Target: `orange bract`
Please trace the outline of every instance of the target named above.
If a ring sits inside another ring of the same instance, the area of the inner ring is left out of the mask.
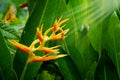
[[[14,40],[9,40],[9,42],[10,42],[19,49],[27,53],[31,52],[30,51],[29,47],[26,46],[17,42]]]
[[[42,42],[44,42],[44,38],[42,34],[42,25],[40,29],[38,27],[37,29],[37,33],[38,39]]]
[[[55,49],[59,47],[60,46],[58,46],[50,48],[44,47],[40,49],[40,50],[47,53],[59,53],[58,49]]]
[[[33,62],[40,62],[52,60],[56,60],[55,59],[67,56],[66,54],[60,54],[62,55],[52,56],[45,56],[41,57],[39,56],[35,56],[30,60]]]
[[[60,26],[64,23],[69,20],[69,18],[65,19],[61,21],[60,21],[62,17],[60,19],[55,21],[53,27],[53,32],[57,32],[60,28]]]
[[[51,36],[51,40],[61,40],[65,38],[65,34],[70,30],[68,29],[61,32],[62,33],[57,34],[52,37]]]

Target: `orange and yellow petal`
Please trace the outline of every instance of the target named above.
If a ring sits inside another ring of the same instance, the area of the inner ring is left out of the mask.
[[[57,24],[58,24],[57,21],[57,19],[54,23],[53,28],[53,32],[56,32],[58,27]]]
[[[37,33],[38,39],[41,41],[39,42],[44,42],[44,38],[42,34],[42,25],[40,29],[38,27],[37,29]]]
[[[65,38],[65,34],[70,30],[68,29],[66,30],[65,30],[58,34],[51,37],[51,40],[61,40]]]
[[[3,19],[4,22],[8,24],[9,24],[13,21],[17,20],[16,16],[14,15],[15,11],[13,7],[11,5],[8,11]]]
[[[58,21],[58,26],[60,26],[64,23],[70,19],[68,18],[67,18],[63,20],[59,22]]]
[[[53,32],[57,32],[62,24],[69,20],[69,18],[65,19],[61,21],[60,22],[61,18],[60,18],[57,22],[57,19],[54,23],[53,28]]]
[[[33,62],[40,62],[53,60],[67,56],[66,54],[60,54],[62,55],[52,56],[44,56],[46,57],[42,56],[44,57],[36,56],[32,57],[31,60]]]
[[[14,40],[9,40],[9,42],[11,42],[14,46],[23,51],[27,53],[31,52],[30,51],[29,47],[26,46],[17,42]]]
[[[55,53],[56,54],[60,52],[57,50],[60,50],[53,47],[51,48],[44,47],[40,49],[42,52],[51,53]]]

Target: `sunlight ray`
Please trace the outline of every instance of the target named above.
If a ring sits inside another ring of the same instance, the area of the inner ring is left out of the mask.
[[[92,12],[93,14],[96,9],[96,7],[92,7],[94,8],[88,9],[87,13],[91,14]],[[80,18],[81,18],[84,17],[82,18],[86,17],[86,13],[82,12],[81,11],[81,15],[75,19]]]
[[[86,6],[85,8],[83,4],[74,8],[73,9],[63,13],[64,16],[65,14],[65,17],[69,17],[74,14],[74,15],[80,13],[84,13],[86,9],[90,9],[90,11],[94,8],[95,8],[94,4],[98,2],[96,1],[92,2],[91,1],[87,7]],[[73,12],[73,14],[70,13]]]
[[[105,13],[100,14],[100,15],[95,17],[94,19],[90,20],[90,24],[96,23],[97,24],[98,24],[106,18],[110,13],[105,12]]]
[[[69,17],[73,15],[74,15],[74,19],[71,20],[71,22],[77,21],[77,27],[73,30],[67,34],[69,35],[76,31],[78,29],[82,30],[81,29],[82,25],[86,25],[96,23],[94,24],[98,24],[108,17],[111,13],[113,13],[116,7],[115,5],[117,4],[112,0],[102,0],[102,2],[98,0],[94,1],[91,1],[91,2],[87,4],[86,3],[87,7],[83,6],[86,4],[78,6],[74,8],[68,12],[63,13],[65,14],[65,17]],[[93,6],[97,3],[101,3],[99,4],[95,6]],[[72,25],[68,26],[70,27],[74,26]],[[82,14],[78,16],[77,17],[78,14]],[[73,23],[69,23],[71,24]],[[108,2],[110,3],[107,3]]]

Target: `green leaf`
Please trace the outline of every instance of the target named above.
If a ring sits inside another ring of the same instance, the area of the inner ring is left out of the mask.
[[[107,53],[111,59],[114,65],[113,66],[115,65],[117,69],[118,74],[119,72],[118,60],[117,56],[118,57],[117,55],[116,48],[119,48],[119,46],[115,46],[117,47],[113,48],[113,44],[114,45],[116,45],[116,41],[115,41],[114,40],[114,31],[118,25],[118,21],[117,17],[115,18],[116,17],[112,18],[114,17],[111,18],[111,12],[112,14],[115,9],[114,6],[116,5],[114,4],[113,4],[114,3],[110,0],[110,3],[111,5],[108,4],[108,5],[107,5],[102,2],[103,6],[102,7],[100,6],[101,13],[102,17],[99,18],[98,21],[97,21],[92,24],[91,25],[90,31],[89,34],[89,38],[91,42],[91,43],[94,48],[99,54],[99,60],[101,59],[101,55],[103,55],[102,51],[104,48],[108,50],[108,53]],[[107,65],[105,63],[99,63],[105,67],[102,67],[100,69],[104,70],[102,69],[104,68],[105,74],[105,75],[100,75],[103,77],[99,79],[104,80],[108,79],[109,80],[109,76],[104,76],[106,75],[106,74],[108,75],[109,72],[108,72],[111,67],[106,66]],[[108,14],[102,14],[106,12]],[[108,0],[103,0],[104,2]],[[116,73],[112,73],[115,75],[116,75]],[[99,74],[95,75],[98,76],[99,76]],[[100,18],[101,20],[99,23]],[[108,8],[109,8],[111,9],[109,10]],[[114,69],[113,72],[115,72]],[[111,80],[113,80],[112,77]],[[108,7],[106,6],[110,6],[109,7]],[[101,14],[97,15],[98,16]],[[120,33],[115,33],[118,34]],[[119,45],[118,42],[117,44]],[[102,64],[105,64],[105,66],[104,65]],[[113,43],[115,42],[115,43],[115,44]],[[104,78],[105,77],[107,78]]]
[[[29,17],[23,32],[21,38],[20,43],[24,44],[28,46],[31,44],[34,39],[36,33],[36,29],[39,25],[39,24],[41,17],[43,8],[39,8],[40,4],[41,6],[41,1],[39,0],[36,1],[37,4],[34,6],[35,8],[31,14],[31,16]],[[19,78],[20,78],[20,77],[22,73],[23,68],[24,70],[24,66],[26,62],[27,58],[28,55],[25,53],[21,51],[17,51],[16,54],[14,61],[14,68],[16,71]],[[28,77],[32,77],[33,79],[34,75],[31,76],[26,76]],[[26,75],[28,73],[29,74],[32,72],[26,72]],[[36,66],[39,64],[35,64],[32,66]],[[36,69],[37,70],[40,68]],[[32,70],[27,70],[30,71]],[[33,74],[35,74],[34,72]],[[39,10],[40,9],[42,10]]]
[[[37,0],[27,0],[28,10],[29,10],[29,14],[30,16],[32,12],[35,7],[34,7],[36,4]]]
[[[18,41],[19,37],[18,33],[15,29],[15,28],[1,21],[0,22],[0,29],[2,30],[3,34],[4,37],[8,39],[17,39]]]
[[[5,42],[5,40],[2,33],[2,31],[0,28],[0,52],[1,50],[0,55],[0,63],[1,61],[0,66],[0,71],[2,78],[2,80],[7,80],[12,79],[13,80],[17,80],[17,77],[15,71],[13,70],[13,66],[11,56],[9,51]]]
[[[29,80],[27,79],[31,80],[36,76],[39,69],[41,65],[41,63],[32,63],[28,65],[27,68],[26,72],[25,73],[24,80]]]
[[[79,18],[77,17],[81,17],[80,16],[85,13],[83,13],[80,11],[76,13],[75,11],[78,9],[83,7],[84,6],[80,7],[79,5],[82,5],[82,1],[76,0],[78,1],[75,1],[69,0],[69,2],[67,6],[68,10],[68,12],[70,12],[72,13],[69,13],[70,17],[70,20],[67,26],[67,28],[68,26],[70,30],[64,42],[63,43],[63,48],[70,56],[70,57],[73,61],[79,72],[80,74],[81,72],[81,76],[83,80],[92,80],[94,79],[94,75],[97,64],[98,52],[97,54],[91,45],[90,41],[89,40],[88,33],[88,29],[86,28],[81,31],[81,27],[84,26],[84,19],[82,18],[77,19]],[[87,3],[85,3],[87,2],[83,3],[87,5],[88,2],[89,4],[89,0]]]
[[[109,42],[111,41],[108,41],[108,37],[106,36],[107,32],[109,26],[108,26],[110,18],[111,12],[112,14],[115,9],[114,6],[115,6],[112,1],[113,0],[110,0],[110,3],[108,4],[104,4],[108,1],[107,0],[103,0],[98,3],[102,4],[97,6],[99,7],[96,9],[96,12],[99,11],[97,12],[101,11],[101,13],[95,15],[95,13],[93,17],[90,18],[93,19],[93,23],[89,24],[91,25],[90,27],[89,34],[89,38],[92,45],[95,50],[99,53],[99,56],[98,63],[101,58],[101,55],[103,55],[102,51],[105,47],[106,49],[107,42]],[[103,70],[103,71],[105,70],[105,75],[101,75],[103,74],[102,73],[95,75],[95,77],[97,76],[98,79],[103,80],[109,80],[108,71],[108,70],[112,68],[110,67],[109,67],[105,65],[104,64],[106,63],[101,63],[100,61],[100,65],[97,66],[101,66],[98,68]],[[94,20],[97,16],[98,20],[97,18],[94,22]],[[101,78],[98,77],[100,75]],[[90,15],[93,14],[92,12]],[[98,72],[100,71],[98,70],[97,70]],[[115,73],[115,74],[113,73],[115,75],[117,74]],[[105,76],[106,74],[108,75],[106,76]],[[112,77],[111,80],[113,80]],[[114,70],[112,71],[115,72]],[[105,77],[107,78],[102,78]],[[108,9],[109,8],[111,9]]]
[[[119,79],[116,68],[115,67],[112,61],[108,55],[108,53],[105,49],[102,51],[103,53],[101,57],[100,61],[97,67],[95,76],[95,80],[119,80]]]
[[[16,6],[20,6],[20,4],[22,4],[26,2],[26,0],[21,0],[17,1],[15,0],[11,0],[11,2],[13,2]]]
[[[58,66],[64,78],[64,80],[79,80],[77,79],[82,80],[81,76],[77,68],[72,60],[69,56],[56,60],[58,61]]]
[[[119,64],[120,58],[119,54],[120,50],[120,43],[119,39],[120,35],[120,22],[117,16],[115,15],[117,14],[112,14],[114,15],[111,15],[108,27],[107,33],[106,37],[107,39],[106,43],[107,42],[106,48],[107,48],[109,53],[108,54],[111,59],[116,67],[119,77],[120,80],[120,62]]]
[[[120,2],[119,0],[117,0],[115,1],[116,5],[116,12],[119,19],[120,21],[120,4],[119,6]]]
[[[101,55],[101,53],[102,48],[104,48],[106,43],[105,40],[106,40],[105,36],[108,25],[109,20],[109,16],[110,16],[112,12],[113,14],[114,9],[115,11],[114,5],[112,1],[113,0],[110,0],[110,4],[104,4],[108,1],[107,0],[103,0],[101,1],[97,1],[101,4],[97,6],[96,13],[98,12],[102,12],[98,14],[96,14],[90,18],[94,20],[93,21],[90,25],[92,25],[90,27],[89,34],[89,38],[92,45],[95,50],[99,52],[99,59]],[[96,18],[97,15],[98,17],[98,19],[94,19]],[[94,14],[95,13],[91,13],[90,15]],[[110,11],[109,9],[110,7]]]

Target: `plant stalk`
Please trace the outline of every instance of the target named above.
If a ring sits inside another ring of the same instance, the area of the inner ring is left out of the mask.
[[[24,80],[24,78],[27,68],[29,59],[28,58],[27,62],[26,62],[23,70],[21,76],[19,80]]]

